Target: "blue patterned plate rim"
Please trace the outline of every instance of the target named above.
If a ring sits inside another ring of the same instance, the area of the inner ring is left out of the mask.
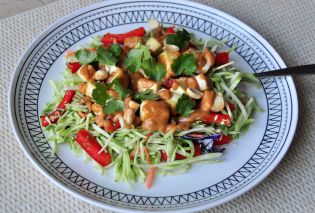
[[[89,6],[74,12],[58,21],[50,26],[31,43],[19,61],[15,68],[15,71],[10,83],[9,100],[9,114],[12,127],[21,147],[26,155],[37,169],[46,177],[55,184],[64,190],[71,194],[97,206],[125,212],[136,211],[153,211],[149,208],[135,209],[130,209],[113,204],[108,204],[97,200],[78,192],[49,173],[49,172],[36,158],[24,141],[22,134],[18,129],[18,125],[15,106],[16,102],[15,98],[16,90],[16,85],[18,81],[20,72],[24,65],[25,61],[32,51],[35,44],[41,43],[44,38],[56,30],[60,26],[83,14],[105,6],[109,7],[115,5],[120,5],[136,3],[140,1],[122,1],[108,1]],[[186,212],[202,210],[203,209],[216,206],[235,198],[251,189],[269,175],[282,159],[287,151],[292,141],[296,129],[298,114],[298,104],[296,91],[292,77],[284,77],[285,81],[289,89],[291,105],[291,118],[289,130],[285,140],[280,150],[275,158],[265,170],[261,172],[259,176],[246,185],[230,195],[214,201],[215,202],[202,203],[202,205],[194,205],[184,208],[180,205],[178,209],[174,206],[168,209],[153,209],[156,210],[174,212]],[[188,1],[180,1],[180,0],[169,2],[162,0],[158,1],[141,1],[143,3],[155,3],[173,5],[186,6],[198,10],[215,14],[239,27],[239,30],[243,30],[250,34],[255,41],[263,45],[264,47],[275,60],[279,67],[284,68],[285,64],[279,55],[269,43],[253,29],[237,19],[225,13],[213,8],[201,4]]]

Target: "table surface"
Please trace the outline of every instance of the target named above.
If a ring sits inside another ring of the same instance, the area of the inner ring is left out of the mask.
[[[57,1],[55,0],[0,0],[0,19],[2,19],[25,11],[28,10],[42,6]]]
[[[98,0],[67,0],[60,1],[7,18],[0,20],[0,69],[1,73],[0,84],[0,191],[0,212],[109,212],[90,205],[70,195],[58,188],[49,181],[33,167],[20,148],[12,132],[8,116],[7,99],[10,78],[18,59],[31,41],[49,25],[64,16],[75,10],[98,1]],[[294,140],[287,154],[277,168],[260,184],[245,194],[227,203],[212,209],[206,210],[208,212],[315,212],[315,111],[315,76],[299,76],[294,78],[299,96],[299,104],[300,110],[298,127]],[[199,0],[203,3],[226,12],[242,20],[266,38],[282,57],[288,66],[315,63],[315,0],[280,0],[276,1],[270,0],[262,0],[258,1],[250,0],[225,1],[213,0]]]

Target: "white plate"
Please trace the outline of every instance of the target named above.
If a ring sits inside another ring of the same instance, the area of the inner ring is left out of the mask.
[[[52,25],[33,42],[21,58],[17,66],[11,82],[9,98],[9,105],[11,122],[17,138],[25,153],[35,166],[39,170],[54,183],[66,191],[82,199],[98,206],[121,211],[175,211],[182,212],[198,210],[216,206],[234,198],[249,190],[266,177],[278,164],[286,152],[292,140],[297,123],[298,107],[296,91],[291,77],[270,77],[261,79],[263,90],[248,86],[247,91],[256,98],[259,104],[265,109],[265,113],[255,113],[256,121],[250,128],[248,133],[227,149],[224,162],[215,164],[197,164],[187,173],[174,176],[158,177],[150,190],[145,190],[143,184],[136,184],[129,187],[124,183],[114,183],[113,178],[113,171],[107,171],[103,177],[94,168],[93,163],[83,163],[83,157],[74,156],[67,145],[61,146],[56,156],[50,156],[50,144],[41,141],[45,136],[40,126],[38,118],[45,103],[50,100],[52,91],[47,82],[51,79],[60,79],[60,74],[65,68],[64,57],[66,49],[76,49],[81,45],[87,43],[90,36],[101,35],[107,32],[124,32],[140,26],[147,27],[146,20],[155,17],[165,25],[173,25],[184,27],[203,39],[211,36],[220,40],[227,39],[227,46],[237,45],[236,51],[230,57],[235,61],[238,68],[247,72],[261,72],[285,67],[284,63],[275,50],[256,32],[240,21],[220,11],[200,4],[177,0],[179,1],[108,1],[81,9]]]

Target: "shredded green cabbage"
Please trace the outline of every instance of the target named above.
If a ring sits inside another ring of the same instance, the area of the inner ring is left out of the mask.
[[[244,81],[260,86],[260,82],[254,75],[241,72],[232,66],[234,62],[232,61],[228,63],[214,68],[209,72],[208,76],[214,83],[214,89],[218,92],[222,92],[225,99],[225,108],[223,112],[229,115],[231,119],[231,127],[207,125],[196,122],[190,130],[179,132],[174,132],[170,131],[165,134],[157,131],[152,134],[148,140],[146,135],[150,132],[140,129],[132,128],[130,129],[122,128],[110,134],[95,124],[93,114],[89,112],[88,108],[80,103],[82,96],[79,92],[75,96],[71,104],[68,104],[65,112],[59,119],[57,123],[52,124],[45,128],[50,135],[45,140],[51,143],[52,151],[52,156],[56,153],[57,145],[63,143],[67,143],[75,154],[82,155],[82,149],[74,140],[76,133],[81,129],[85,129],[94,135],[99,144],[103,147],[99,152],[106,150],[111,156],[112,162],[104,168],[97,163],[96,168],[104,176],[105,169],[113,167],[115,172],[115,181],[136,182],[144,182],[147,176],[148,169],[155,167],[161,175],[172,174],[179,172],[186,172],[194,162],[220,162],[222,153],[209,153],[194,157],[195,148],[193,142],[189,140],[181,139],[184,135],[195,132],[201,132],[209,135],[220,133],[229,135],[236,138],[247,131],[250,125],[254,122],[253,113],[256,110],[261,110],[253,98],[247,98],[245,94],[238,89],[239,84]],[[59,81],[50,81],[53,91],[53,100],[45,106],[44,113],[53,111],[62,98],[66,90],[70,88],[76,88],[81,81],[79,77],[71,73],[68,69],[64,72],[63,80]],[[193,35],[192,41],[198,48],[210,48],[213,52],[225,45],[226,41],[222,41],[212,40],[205,43],[201,40],[197,40]],[[100,45],[100,37],[95,37],[88,47],[96,47]],[[151,165],[146,162],[145,148],[149,150]],[[162,162],[162,152],[165,152],[168,157],[167,162]],[[187,157],[182,160],[175,160],[177,154]],[[81,118],[79,112],[87,113],[87,118]],[[234,104],[236,109],[232,111],[228,103]],[[231,47],[228,52],[234,51],[235,47]],[[86,160],[89,161],[90,157],[86,154]]]

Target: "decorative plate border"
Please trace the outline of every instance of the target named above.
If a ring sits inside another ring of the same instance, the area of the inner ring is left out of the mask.
[[[40,162],[44,162],[44,166],[50,174],[65,181],[65,185],[70,184],[75,190],[80,191],[97,200],[127,207],[146,209],[189,207],[221,198],[232,193],[242,185],[250,183],[250,178],[255,177],[259,172],[263,172],[267,164],[271,164],[270,160],[275,159],[274,155],[280,152],[279,147],[286,133],[286,128],[280,133],[281,125],[287,127],[286,123],[282,124],[282,112],[285,111],[285,122],[289,117],[287,95],[289,95],[292,107],[291,93],[285,95],[285,87],[290,92],[286,79],[263,78],[262,82],[268,102],[268,124],[263,140],[253,156],[244,166],[231,176],[217,184],[198,191],[187,194],[162,197],[147,197],[127,194],[104,188],[91,182],[73,171],[56,156],[51,158],[49,145],[40,141],[44,136],[39,125],[37,103],[41,84],[49,68],[60,55],[73,44],[93,33],[118,25],[132,23],[144,23],[148,18],[157,17],[161,22],[182,26],[196,30],[202,33],[206,33],[218,39],[226,38],[228,46],[237,45],[236,52],[245,59],[255,72],[261,72],[269,70],[269,66],[274,64],[259,47],[247,37],[236,31],[228,22],[223,23],[218,14],[206,15],[200,12],[199,16],[187,15],[201,9],[188,7],[182,4],[166,3],[162,6],[156,1],[145,1],[153,4],[147,5],[141,5],[136,2],[125,3],[122,7],[120,3],[90,9],[63,23],[53,29],[37,42],[37,44],[31,53],[21,68],[22,72],[18,75],[19,85],[19,91],[15,91],[14,104],[18,103],[19,115],[15,114],[14,118],[21,118],[20,122],[16,120],[19,129],[32,155]],[[184,10],[187,14],[174,12],[174,10]],[[156,10],[146,10],[155,6]],[[282,98],[280,88],[284,94]],[[34,143],[28,144],[29,140]],[[251,48],[247,43],[252,44]],[[199,17],[204,15],[204,19]]]

